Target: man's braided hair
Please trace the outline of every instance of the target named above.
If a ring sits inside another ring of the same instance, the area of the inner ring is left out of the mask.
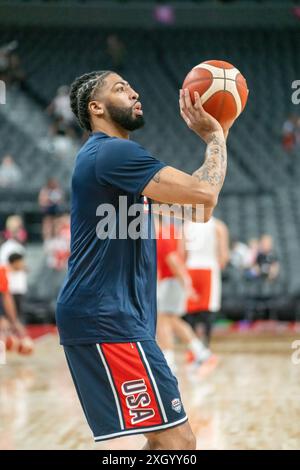
[[[88,73],[76,78],[74,82],[72,83],[70,91],[70,103],[72,111],[78,120],[79,123],[82,128],[89,131],[92,131],[90,120],[90,115],[88,109],[88,104],[94,97],[96,90],[103,85],[104,79],[110,74],[114,72],[108,70],[106,71],[95,71]]]

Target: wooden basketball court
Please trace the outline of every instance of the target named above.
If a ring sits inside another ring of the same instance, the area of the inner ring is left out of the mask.
[[[275,336],[270,335],[256,336],[230,335],[215,339],[213,346],[219,357],[219,364],[214,371],[203,377],[191,372],[183,363],[183,353],[178,349],[178,361],[182,363],[178,377],[186,410],[190,418],[190,422],[197,437],[197,449],[300,449],[300,443],[300,365],[293,364],[291,357],[293,352],[291,345],[296,336],[289,335]],[[0,366],[0,449],[140,449],[144,443],[144,436],[133,436],[94,444],[76,395],[66,364],[62,348],[58,344],[58,337],[52,334],[43,337],[38,340],[35,354],[31,357],[22,357],[12,354],[8,355],[7,365]]]

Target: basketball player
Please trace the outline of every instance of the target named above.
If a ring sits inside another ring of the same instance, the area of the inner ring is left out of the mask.
[[[171,224],[162,221],[163,229],[159,227],[158,218],[156,218],[156,227],[158,232],[157,241],[157,255],[158,271],[159,275],[157,293],[157,308],[158,312],[157,335],[158,342],[172,371],[175,372],[176,368],[174,348],[176,338],[180,339],[190,353],[195,365],[200,365],[211,356],[210,352],[197,337],[192,328],[181,318],[186,310],[186,304],[188,297],[197,299],[197,295],[192,286],[192,280],[186,267],[185,262],[181,255],[181,250],[179,244],[184,243],[182,238],[176,238],[176,228]],[[165,234],[171,235],[165,238]]]
[[[0,266],[0,340],[3,341],[5,340],[8,333],[9,327],[8,321],[5,314],[5,310],[7,309],[7,300],[9,296],[8,281],[6,273],[4,267]],[[9,305],[9,301],[8,299],[8,303]]]
[[[72,178],[71,251],[67,276],[58,298],[57,309],[57,322],[61,340],[81,404],[96,441],[127,435],[146,433],[147,440],[146,449],[195,449],[195,440],[182,404],[177,382],[155,340],[156,318],[156,241],[151,235],[153,226],[153,215],[150,210],[143,213],[143,222],[148,223],[147,237],[135,237],[130,235],[134,218],[131,214],[136,204],[144,205],[145,196],[151,209],[151,199],[181,205],[192,204],[194,217],[197,221],[196,203],[204,206],[204,221],[209,219],[215,206],[225,177],[227,162],[226,141],[220,124],[203,110],[198,93],[193,106],[188,90],[180,92],[181,115],[190,129],[208,144],[204,164],[192,176],[168,166],[155,158],[144,148],[129,138],[130,132],[142,127],[144,123],[142,107],[138,93],[119,75],[111,71],[101,71],[82,75],[72,84],[70,96],[72,109],[82,127],[91,135],[78,153]],[[124,218],[124,197],[127,211]],[[103,227],[104,214],[107,233]],[[162,101],[156,105],[163,108]]]
[[[221,272],[226,266],[229,260],[229,238],[227,226],[222,221],[213,217],[205,224],[200,224],[189,222],[185,223],[186,257],[186,263],[193,287],[198,295],[189,298],[187,304],[187,315],[184,317],[193,328],[198,332],[202,324],[204,324],[204,339],[206,346],[210,343],[213,321],[216,315],[220,310],[221,306]]]
[[[2,336],[5,336],[11,333],[20,337],[24,337],[26,331],[24,327],[18,318],[17,311],[14,299],[9,289],[9,283],[7,270],[7,266],[0,266],[0,331],[2,332]]]
[[[15,305],[18,318],[22,320],[23,314],[23,301],[27,291],[27,270],[23,254],[19,253],[11,253],[8,259],[7,270],[7,274],[9,286],[9,290],[13,297]]]

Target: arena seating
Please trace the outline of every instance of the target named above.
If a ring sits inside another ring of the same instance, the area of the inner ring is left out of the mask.
[[[224,298],[241,305],[248,298],[260,298],[269,302],[272,297],[285,299],[296,298],[300,292],[300,280],[297,276],[300,259],[299,251],[300,221],[300,191],[296,184],[300,173],[300,161],[295,153],[291,172],[290,161],[281,145],[281,127],[288,114],[297,111],[291,101],[291,82],[296,79],[300,64],[299,50],[300,38],[297,30],[283,31],[260,30],[208,31],[159,30],[153,31],[134,31],[121,30],[116,32],[126,46],[125,66],[119,72],[138,90],[145,111],[146,127],[135,134],[134,138],[150,149],[155,156],[185,171],[192,172],[200,165],[204,148],[197,137],[187,129],[178,112],[178,89],[191,67],[201,61],[216,58],[224,59],[235,64],[247,78],[250,94],[246,110],[232,130],[228,140],[229,154],[228,174],[216,214],[226,222],[234,236],[245,241],[266,232],[272,234],[281,264],[280,279],[272,284],[253,284],[231,276],[224,284]],[[69,186],[72,163],[60,161],[43,141],[47,134],[48,121],[44,111],[60,85],[70,83],[74,77],[91,70],[111,68],[110,61],[106,53],[106,36],[112,31],[75,29],[41,29],[0,30],[0,45],[12,39],[19,40],[19,52],[27,77],[27,91],[10,90],[15,103],[0,107],[0,156],[7,152],[12,153],[24,173],[23,194],[35,194],[48,176],[57,176],[67,190]],[[18,197],[16,193],[1,198],[1,210]],[[16,105],[20,112],[13,112]]]
[[[175,36],[171,31],[159,31],[155,36],[148,32],[138,31],[133,34],[129,31],[123,31],[120,35],[127,48],[126,63],[121,73],[139,90],[145,109],[148,125],[136,135],[139,140],[150,148],[160,158],[191,172],[195,168],[197,156],[202,154],[197,137],[188,132],[178,113],[178,88],[184,77],[193,65],[209,58],[225,58],[235,64],[247,78],[250,91],[249,100],[246,111],[232,131],[229,141],[229,148],[232,156],[229,167],[229,174],[224,191],[272,190],[276,186],[288,183],[290,177],[287,170],[288,162],[279,143],[282,123],[294,106],[291,102],[291,83],[294,79],[299,61],[298,55],[291,52],[298,47],[299,37],[296,31],[285,32],[255,31],[218,32],[217,41],[214,31],[190,32],[178,31]],[[1,43],[14,37],[18,39],[23,63],[28,75],[28,84],[47,106],[59,85],[71,82],[74,77],[88,70],[110,68],[109,59],[106,55],[105,32],[77,30],[42,31],[37,28],[34,32],[20,31],[13,34],[3,31],[0,36]],[[32,135],[32,153],[37,136]],[[245,47],[252,42],[252,48]]]

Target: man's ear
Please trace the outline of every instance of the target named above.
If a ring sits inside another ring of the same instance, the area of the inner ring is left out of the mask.
[[[96,115],[100,117],[101,116],[104,114],[104,108],[102,104],[98,101],[94,101],[96,100],[89,102],[88,106],[90,113]]]

